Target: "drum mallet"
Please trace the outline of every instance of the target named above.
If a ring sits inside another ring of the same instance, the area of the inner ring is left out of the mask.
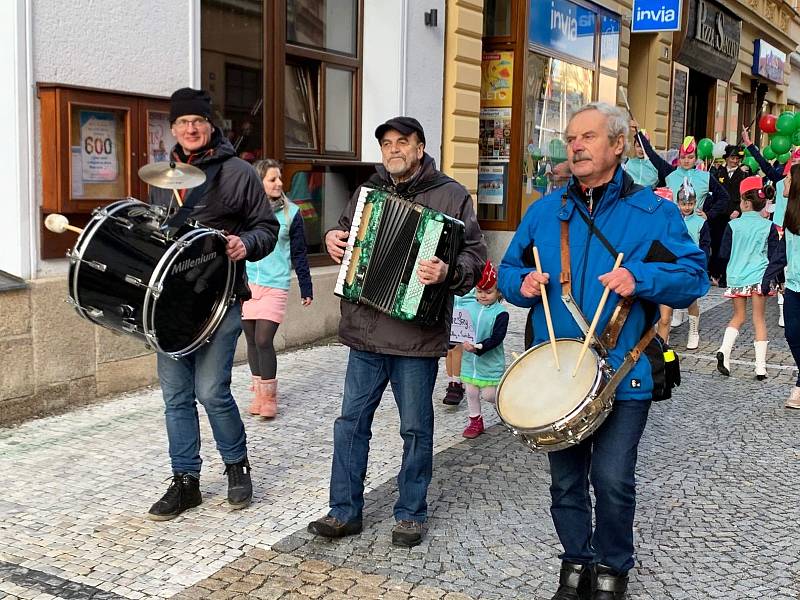
[[[83,233],[83,229],[70,225],[68,219],[64,215],[58,214],[50,214],[45,219],[44,224],[47,229],[55,233],[64,233],[67,229],[79,234]]]
[[[575,368],[572,374],[573,379],[575,377],[581,364],[585,354],[592,339],[602,311],[607,300],[610,290],[607,285],[605,287],[598,306],[591,323],[579,355],[577,361]],[[619,253],[612,269],[612,271],[620,267],[623,257],[623,253]]]
[[[557,371],[560,371],[560,364],[556,344],[556,340],[554,332],[546,289],[545,284],[540,284],[541,296],[544,309],[547,327],[550,339],[551,346]],[[533,253],[536,269],[541,275],[542,269],[537,246],[533,246]]]
[[[176,200],[179,207],[182,207],[183,205],[180,195],[177,190],[178,189],[173,188],[173,192]]]

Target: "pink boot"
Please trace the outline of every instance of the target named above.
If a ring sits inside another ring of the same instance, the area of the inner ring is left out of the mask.
[[[262,401],[260,407],[260,416],[268,418],[274,418],[277,413],[277,379],[271,379],[269,380],[260,380],[258,387],[260,393],[262,397]]]
[[[250,405],[247,411],[252,415],[259,415],[261,410],[262,399],[258,392],[258,383],[261,381],[260,376],[252,375],[252,380],[251,385],[249,389],[253,394]]]

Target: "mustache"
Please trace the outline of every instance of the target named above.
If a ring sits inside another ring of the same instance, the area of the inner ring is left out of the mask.
[[[589,154],[584,152],[576,152],[573,156],[572,162],[576,162],[584,160],[591,160],[591,158]]]

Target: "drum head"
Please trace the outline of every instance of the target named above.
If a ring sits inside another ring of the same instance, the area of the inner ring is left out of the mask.
[[[174,252],[155,276],[159,277],[162,290],[152,306],[152,313],[146,320],[150,323],[159,348],[162,352],[179,354],[191,352],[209,336],[223,315],[231,294],[233,266],[225,254],[226,238],[219,232],[207,229],[203,229],[182,238],[183,244],[176,244]]]
[[[517,359],[506,372],[499,386],[497,400],[497,410],[502,419],[510,426],[518,430],[535,429],[552,424],[570,414],[591,392],[598,377],[598,361],[596,353],[589,347],[576,376],[572,376],[582,345],[581,341],[570,339],[560,339],[556,341],[561,371],[556,369],[554,357],[549,342],[533,347]]]

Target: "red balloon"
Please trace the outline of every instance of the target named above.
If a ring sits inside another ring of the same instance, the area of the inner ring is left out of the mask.
[[[760,117],[759,123],[759,127],[762,132],[770,134],[776,132],[777,118],[775,115],[769,114],[765,114]]]

